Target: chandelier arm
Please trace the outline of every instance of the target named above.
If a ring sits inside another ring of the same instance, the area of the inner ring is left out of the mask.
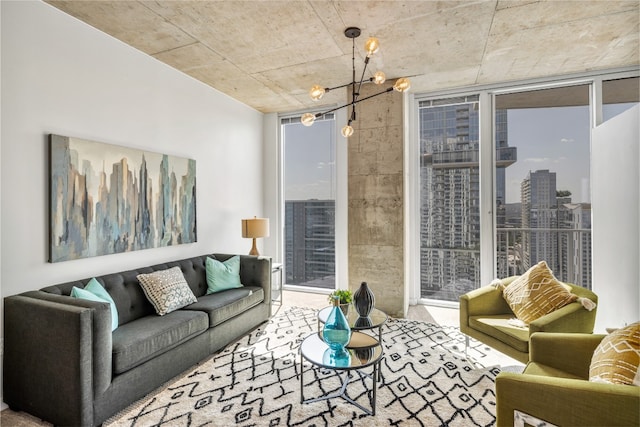
[[[327,92],[333,90],[346,87],[352,84],[352,82],[350,82],[348,83],[334,87],[326,88],[323,89]]]
[[[393,91],[393,87],[390,87],[380,92],[375,94],[373,94],[368,96],[348,103],[319,113],[315,113],[315,118],[319,118],[326,114],[330,113],[349,106],[357,104],[361,102],[380,95]]]
[[[324,88],[325,91],[328,92],[332,90],[343,88],[349,86],[353,84],[353,82],[349,82],[338,86]],[[373,77],[369,77],[371,78],[361,80],[361,84],[368,83],[370,83],[374,81],[374,79]]]
[[[353,93],[356,99],[359,95],[364,78],[368,63],[369,63],[369,57],[366,57],[365,62],[364,60],[364,65],[361,77],[359,83],[357,92]]]

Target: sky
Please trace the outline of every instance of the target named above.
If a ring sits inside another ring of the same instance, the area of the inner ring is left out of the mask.
[[[508,113],[508,146],[517,148],[517,162],[506,168],[506,203],[519,203],[521,183],[531,171],[547,169],[556,173],[557,190],[570,190],[573,203],[590,203],[590,152],[589,111],[587,106],[570,107],[510,109]],[[332,135],[335,125],[334,120],[316,121],[310,128],[299,124],[289,124],[284,126],[285,200],[335,199],[335,183],[333,179],[335,168],[334,148]],[[604,114],[607,120],[635,104],[605,105]],[[341,138],[338,143],[345,142]]]
[[[517,148],[517,162],[506,168],[506,203],[520,203],[521,184],[530,171],[547,169],[556,173],[556,182],[557,190],[571,190],[573,202],[590,202],[589,188],[590,168],[589,111],[587,105],[578,107],[566,107],[523,109],[509,109],[508,114],[508,146]]]
[[[285,188],[285,200],[304,200],[315,199],[326,200],[335,199],[335,184],[333,178],[335,174],[335,150],[332,146],[335,124],[334,120],[315,121],[311,127],[306,127],[300,124],[289,124],[285,126],[284,136],[285,170],[284,176]]]
[[[541,108],[523,109],[509,109],[508,114],[508,146],[517,148],[517,162],[506,168],[506,203],[520,203],[520,183],[532,171],[547,169],[556,173],[556,190],[570,190],[573,203],[590,203],[590,129],[589,110],[587,106],[570,107]],[[606,120],[620,113],[635,104],[604,105],[604,119]]]

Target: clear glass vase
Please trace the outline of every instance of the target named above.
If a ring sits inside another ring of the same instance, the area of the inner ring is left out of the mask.
[[[345,346],[349,343],[351,335],[351,330],[345,316],[339,306],[339,296],[334,297],[332,310],[326,320],[322,334],[324,340],[332,350],[340,353],[344,352]]]

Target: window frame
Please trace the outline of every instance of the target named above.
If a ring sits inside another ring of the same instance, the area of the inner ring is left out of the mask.
[[[346,139],[341,135],[339,123],[346,122],[347,116],[345,109],[334,111],[334,119],[336,123],[334,127],[335,157],[335,244],[335,273],[336,289],[348,289],[348,243],[347,238],[348,208],[347,192],[348,188],[346,184],[348,178],[347,147]],[[285,253],[286,249],[285,242],[285,217],[284,164],[285,151],[282,128],[282,120],[298,117],[307,112],[317,112],[308,110],[301,110],[287,113],[274,114],[276,121],[277,172],[277,180],[276,205],[278,211],[276,215],[278,226],[274,238],[276,242],[276,259],[281,260],[284,269]],[[331,290],[316,288],[286,284],[286,280],[282,289],[313,293],[328,294]],[[286,277],[286,272],[283,272],[283,277]]]
[[[460,303],[421,298],[420,287],[420,198],[420,179],[419,156],[414,153],[420,153],[419,128],[419,106],[421,101],[477,95],[479,96],[479,131],[480,227],[480,268],[481,286],[490,283],[496,276],[496,246],[495,155],[496,145],[494,128],[495,116],[495,97],[498,95],[578,85],[590,85],[590,95],[589,104],[590,118],[589,131],[603,122],[602,103],[602,85],[603,81],[640,76],[639,67],[627,67],[617,69],[597,71],[564,76],[559,76],[461,88],[415,94],[410,94],[408,103],[410,110],[407,115],[410,129],[405,144],[406,152],[410,153],[407,163],[408,176],[407,193],[410,197],[405,199],[405,205],[409,216],[407,236],[407,265],[409,285],[409,304],[421,304],[444,307],[457,308]]]

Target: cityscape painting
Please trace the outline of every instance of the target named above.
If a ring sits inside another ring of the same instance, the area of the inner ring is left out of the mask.
[[[195,160],[52,134],[50,140],[50,263],[89,257],[196,242],[196,171]]]

